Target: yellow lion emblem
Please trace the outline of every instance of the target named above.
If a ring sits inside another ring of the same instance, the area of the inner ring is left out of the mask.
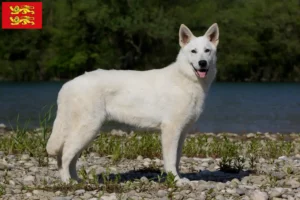
[[[26,5],[22,6],[13,6],[15,7],[11,6],[9,7],[11,11],[11,14],[20,14],[18,13],[24,14],[31,13],[29,14],[34,14],[35,12],[33,11],[34,7],[35,6],[31,6]]]
[[[24,16],[20,17],[16,16],[17,17],[12,18],[14,17],[10,17],[11,25],[18,25],[20,24],[25,25],[29,24],[33,25],[35,24],[33,20],[34,20],[34,17]]]

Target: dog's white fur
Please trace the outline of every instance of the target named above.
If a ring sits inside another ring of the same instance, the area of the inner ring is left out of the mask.
[[[162,130],[162,146],[165,172],[171,172],[179,178],[178,171],[182,147],[187,133],[191,126],[198,118],[201,112],[205,97],[216,74],[216,48],[218,44],[219,32],[217,24],[213,24],[202,37],[195,37],[185,25],[181,25],[179,32],[179,42],[181,49],[175,62],[164,68],[145,71],[103,70],[99,69],[80,76],[64,84],[58,95],[58,109],[51,136],[47,144],[47,154],[57,156],[58,165],[62,181],[67,182],[71,178],[79,181],[76,171],[76,162],[82,150],[94,139],[105,120],[114,120],[136,126],[158,128]],[[195,71],[200,69],[199,60],[207,61],[209,70],[204,78],[200,78]]]

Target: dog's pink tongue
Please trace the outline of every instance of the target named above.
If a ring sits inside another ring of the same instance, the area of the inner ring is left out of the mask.
[[[202,72],[198,71],[197,72],[200,78],[205,78],[206,74],[206,72]]]

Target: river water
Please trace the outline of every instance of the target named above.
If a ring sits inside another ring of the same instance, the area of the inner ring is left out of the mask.
[[[197,129],[202,132],[235,132],[239,133],[252,132],[279,132],[283,133],[294,132],[300,132],[300,84],[292,83],[214,83],[209,93],[204,111],[196,125]],[[58,92],[64,82],[34,82],[28,83],[6,82],[0,82],[0,123],[4,123],[9,127],[16,127],[16,124],[30,128],[38,127],[40,119],[51,105],[55,105]],[[119,124],[112,127],[118,128]]]

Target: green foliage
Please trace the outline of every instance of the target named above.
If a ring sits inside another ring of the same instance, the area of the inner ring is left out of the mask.
[[[1,184],[0,185],[0,196],[3,196],[5,193],[5,186]]]
[[[172,188],[172,189],[176,188],[176,182],[177,182],[175,178],[177,177],[171,172],[168,172],[166,178],[165,183],[168,188]]]
[[[174,60],[179,49],[178,40],[178,27],[183,23],[190,27],[195,35],[202,35],[209,26],[216,21],[219,25],[221,33],[218,55],[219,59],[218,63],[219,71],[217,79],[221,81],[300,81],[300,47],[300,24],[299,1],[295,0],[286,1],[257,0],[241,1],[237,0],[229,1],[206,1],[202,0],[196,1],[189,0],[169,1],[156,0],[152,1],[131,0],[127,1],[119,0],[92,0],[88,1],[80,0],[65,1],[54,0],[43,2],[43,30],[4,30],[0,32],[0,79],[5,79],[26,81],[35,80],[68,79],[97,68],[110,69],[126,69],[144,70],[164,67]]]
[[[117,161],[123,158],[135,159],[138,155],[142,155],[144,157],[154,158],[155,157],[161,157],[161,152],[159,135],[155,134],[135,134],[131,137],[115,136],[109,136],[106,134],[100,134],[95,143],[91,147],[86,150],[86,153],[90,151],[94,151],[102,155],[112,155],[112,160]]]

